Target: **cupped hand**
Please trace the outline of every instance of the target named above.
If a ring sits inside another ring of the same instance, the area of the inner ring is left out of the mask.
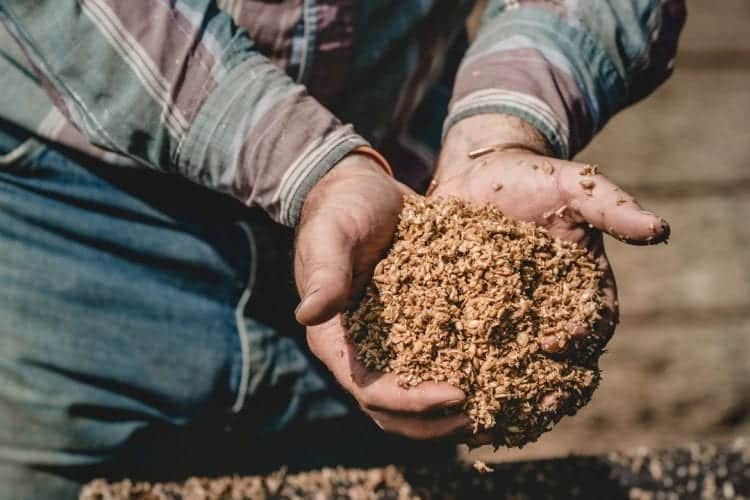
[[[506,215],[514,219],[532,222],[546,229],[555,237],[574,242],[587,250],[604,275],[599,288],[603,300],[601,316],[592,330],[582,325],[568,325],[572,339],[585,340],[583,344],[600,350],[613,335],[618,319],[618,305],[615,278],[605,252],[603,238],[605,232],[622,241],[636,245],[656,244],[667,240],[671,231],[667,222],[653,213],[642,209],[632,196],[610,181],[594,166],[556,159],[539,153],[547,147],[544,138],[526,123],[513,117],[499,116],[475,116],[454,127],[447,137],[436,171],[435,179],[430,191],[430,196],[453,196],[477,203],[493,203]],[[549,353],[559,353],[561,344],[554,335],[542,339],[542,347]],[[492,434],[485,432],[470,437],[466,442],[471,446],[492,443]],[[492,151],[487,146],[500,143],[515,144],[512,148]],[[548,395],[547,406],[556,404],[555,397]]]
[[[407,390],[398,386],[395,375],[370,371],[358,360],[353,346],[348,342],[341,316],[347,306],[360,295],[376,264],[383,256],[395,232],[404,197],[410,190],[387,175],[375,161],[365,155],[351,154],[344,159],[318,182],[309,193],[303,207],[295,246],[295,278],[301,299],[295,314],[298,321],[307,326],[307,339],[310,349],[331,371],[340,384],[354,397],[360,406],[383,430],[417,439],[441,438],[465,433],[469,426],[469,418],[458,413],[465,399],[464,393],[459,389],[444,383],[425,383]]]
[[[510,122],[515,128],[508,132],[516,145],[513,149],[493,151],[467,143],[465,136],[468,130],[481,134],[481,130],[492,130],[490,126],[480,128],[482,117],[466,123],[470,129],[460,130],[447,138],[436,173],[431,196],[453,196],[477,203],[492,203],[510,218],[532,222],[546,229],[555,237],[574,242],[587,249],[604,275],[600,285],[603,302],[602,318],[598,321],[593,332],[581,325],[569,325],[572,338],[583,338],[595,332],[598,342],[605,343],[612,336],[618,319],[618,305],[615,279],[605,252],[602,233],[605,232],[622,241],[637,245],[654,244],[668,240],[670,231],[667,222],[653,213],[642,209],[635,199],[608,179],[594,166],[552,158],[523,148],[524,141],[533,144],[532,149],[539,149],[539,143],[529,139],[530,130],[522,130],[517,134],[520,120]],[[549,353],[560,350],[558,341],[553,335],[544,339],[542,345]]]

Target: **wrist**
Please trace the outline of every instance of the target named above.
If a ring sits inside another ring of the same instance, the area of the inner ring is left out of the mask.
[[[375,149],[369,146],[360,146],[351,152],[351,154],[356,154],[365,156],[376,162],[381,168],[386,173],[391,177],[394,177],[394,173],[390,164],[383,155],[382,155]]]
[[[454,124],[447,132],[434,177],[442,176],[447,172],[453,172],[461,168],[471,159],[470,153],[499,145],[506,145],[501,149],[508,152],[513,150],[542,153],[546,155],[552,155],[552,150],[544,135],[529,123],[515,116],[504,114],[481,114],[465,118]]]
[[[303,203],[301,211],[300,223],[314,207],[319,205],[327,198],[331,188],[351,182],[360,182],[363,177],[369,182],[377,182],[384,179],[391,180],[390,169],[387,163],[383,164],[384,158],[382,161],[367,150],[363,151],[358,148],[353,150],[336,163],[328,172],[313,185]]]
[[[337,163],[329,173],[331,177],[336,177],[342,175],[374,174],[380,176],[385,175],[389,177],[393,177],[391,168],[387,161],[378,153],[373,149],[368,147],[354,149]]]

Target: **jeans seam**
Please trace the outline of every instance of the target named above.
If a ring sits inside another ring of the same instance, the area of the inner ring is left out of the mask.
[[[22,161],[27,160],[42,149],[43,145],[33,137],[31,137],[23,141],[9,151],[4,153],[0,154],[0,169],[9,167]]]
[[[257,263],[257,247],[254,235],[250,227],[244,222],[239,222],[240,227],[245,234],[250,250],[251,261],[249,274],[246,286],[242,293],[235,309],[235,320],[240,344],[242,364],[240,380],[237,397],[231,409],[233,413],[238,413],[242,410],[244,406],[249,383],[250,373],[250,355],[249,336],[244,319],[244,311],[247,304],[252,295],[252,289],[256,281]]]

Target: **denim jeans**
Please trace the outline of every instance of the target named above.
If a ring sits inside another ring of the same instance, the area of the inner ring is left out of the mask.
[[[397,439],[384,437],[356,411],[352,402],[305,349],[302,330],[293,323],[294,294],[291,281],[290,232],[228,198],[167,174],[112,166],[43,144],[4,124],[0,132],[0,499],[75,498],[80,483],[96,477],[165,480],[191,475],[262,472],[284,464],[293,469],[339,463],[358,464],[396,462],[405,457]]]

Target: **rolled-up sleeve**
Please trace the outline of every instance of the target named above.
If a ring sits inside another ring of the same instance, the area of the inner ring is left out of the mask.
[[[246,31],[235,26],[213,1],[118,0],[10,0],[0,3],[0,20],[19,46],[58,109],[96,146],[133,158],[141,165],[186,177],[209,188],[230,194],[249,205],[260,206],[280,223],[295,226],[303,202],[312,185],[349,152],[368,143],[341,122],[284,73],[259,53]]]
[[[562,158],[570,158],[583,148],[615,113],[649,94],[671,74],[679,35],[685,20],[686,12],[684,0],[631,0],[627,1],[585,0],[489,0],[482,16],[478,32],[459,69],[448,116],[444,128],[445,132],[460,119],[483,113],[503,113],[516,116],[532,124],[545,136],[556,155]]]

